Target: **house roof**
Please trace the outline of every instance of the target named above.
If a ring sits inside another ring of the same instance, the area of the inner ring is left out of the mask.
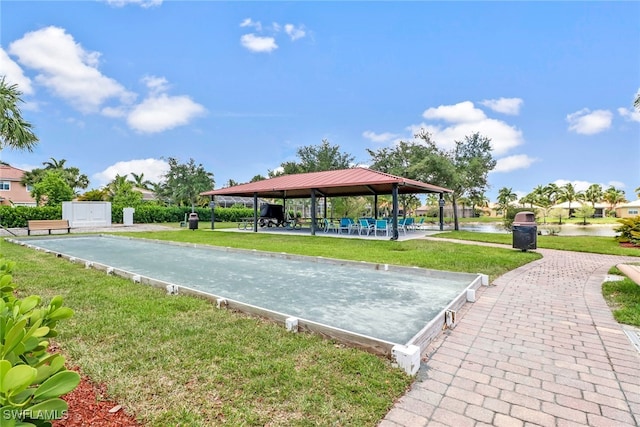
[[[640,207],[640,199],[633,201],[617,205],[617,208],[633,208]]]
[[[0,179],[8,181],[20,181],[25,173],[23,170],[6,165],[0,165]]]
[[[397,184],[399,194],[428,193],[451,193],[452,190],[426,183],[396,176],[366,168],[358,167],[358,168],[287,175],[280,176],[259,181],[200,193],[205,196],[227,195],[242,196],[257,196],[267,198],[310,198],[311,190],[315,189],[320,196],[332,197],[349,196],[362,196],[380,194],[392,194],[393,186]]]

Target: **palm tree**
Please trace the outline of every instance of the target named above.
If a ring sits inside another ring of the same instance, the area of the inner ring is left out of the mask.
[[[603,200],[608,203],[610,207],[609,212],[613,211],[618,203],[621,203],[626,201],[625,195],[624,191],[616,189],[614,186],[610,186],[603,194]]]
[[[640,187],[638,187],[634,190],[638,198],[640,198]]]
[[[545,194],[549,201],[551,206],[557,204],[559,197],[560,193],[560,189],[557,184],[553,183],[548,183],[544,188],[544,194]]]
[[[50,161],[47,161],[42,163],[45,167],[45,169],[64,169],[64,164],[66,163],[66,159],[57,160],[53,158],[49,158]]]
[[[568,202],[569,218],[571,215],[571,204],[572,202],[581,200],[583,198],[583,194],[576,191],[575,187],[570,183],[568,183],[561,187],[560,188],[560,193],[557,201],[564,202]]]
[[[142,189],[146,190],[150,190],[153,183],[151,181],[147,180],[144,179],[144,173],[138,174],[131,172],[131,173],[133,180],[132,184],[136,187]]]
[[[483,194],[478,192],[474,192],[469,198],[469,200],[472,205],[472,211],[474,212],[474,216],[475,216],[476,208],[484,208],[488,207],[489,203],[489,199]]]
[[[584,194],[584,200],[590,202],[593,209],[595,209],[595,204],[601,201],[603,196],[603,192],[601,184],[591,184]]]
[[[0,80],[0,151],[6,147],[18,150],[25,150],[31,152],[38,142],[38,139],[31,129],[32,125],[23,119],[18,104],[24,101],[20,98],[22,92],[17,89],[17,85],[7,85],[4,75]]]
[[[534,206],[535,203],[536,205],[537,199],[536,195],[532,190],[532,192],[528,194],[521,198],[520,197],[519,203],[523,206],[527,205],[527,203],[532,210]]]
[[[497,198],[497,203],[500,210],[505,214],[510,203],[511,202],[517,200],[517,196],[512,190],[512,188],[503,187],[499,191]]]

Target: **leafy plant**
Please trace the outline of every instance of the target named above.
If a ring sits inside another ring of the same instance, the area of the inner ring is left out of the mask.
[[[622,218],[617,220],[621,225],[613,230],[621,234],[616,236],[616,241],[623,243],[633,243],[640,246],[640,216],[630,218]]]
[[[73,314],[72,309],[62,306],[62,298],[56,295],[47,306],[43,308],[40,296],[33,295],[20,299],[14,296],[15,289],[11,274],[16,263],[0,257],[0,427],[38,427],[51,426],[50,420],[61,419],[68,411],[68,404],[59,397],[71,391],[80,383],[80,375],[73,371],[66,370],[64,356],[47,352],[49,344],[48,339],[57,336],[56,326],[58,321],[70,318]]]

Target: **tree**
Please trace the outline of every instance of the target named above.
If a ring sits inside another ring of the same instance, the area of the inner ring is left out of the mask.
[[[108,195],[106,189],[94,189],[88,191],[81,195],[77,197],[77,200],[82,201],[103,201],[108,200]]]
[[[472,209],[474,213],[475,216],[476,213],[476,208],[485,208],[489,206],[489,200],[484,193],[480,194],[481,193],[473,193],[469,198],[469,200],[472,206]]]
[[[425,162],[433,156],[437,156],[442,154],[432,142],[429,134],[425,132],[422,136],[424,143],[400,141],[395,147],[386,147],[375,151],[368,149],[367,150],[371,158],[371,169],[386,173],[411,179],[416,179],[430,182],[425,177],[426,170],[421,169],[418,165]],[[400,195],[398,200],[404,214],[420,200],[414,195]],[[434,172],[432,169],[428,172]]]
[[[261,181],[268,178],[263,176],[258,174],[259,175],[255,175],[250,181],[251,183]]]
[[[587,225],[586,218],[589,217],[593,217],[595,213],[595,209],[587,204],[583,204],[580,208],[576,209],[575,213],[574,213],[576,217],[584,219],[583,220],[583,225]]]
[[[637,197],[640,198],[640,187],[638,187],[633,191],[635,192]]]
[[[617,204],[627,201],[626,200],[624,191],[617,189],[613,186],[609,186],[604,192],[603,196],[603,200],[608,203],[610,207],[609,212],[614,211]]]
[[[134,190],[134,186],[133,182],[127,179],[127,175],[122,176],[117,174],[116,177],[108,184],[106,189],[107,195],[107,200],[111,201],[114,205],[121,206],[128,206],[135,207],[140,205],[143,200],[142,192]]]
[[[26,186],[33,186],[43,179],[47,171],[60,171],[63,177],[67,183],[76,193],[78,189],[86,189],[89,184],[89,180],[86,174],[81,174],[79,169],[76,167],[64,167],[66,161],[65,159],[57,160],[51,157],[50,160],[42,163],[45,168],[38,168],[25,172],[21,180],[21,183]]]
[[[170,203],[179,206],[190,205],[193,213],[195,210],[195,206],[200,194],[205,191],[211,190],[215,184],[213,177],[213,173],[207,172],[201,164],[196,165],[193,158],[186,164],[180,164],[176,158],[168,158],[169,170],[164,176],[165,181],[161,188],[161,196],[166,197]]]
[[[22,92],[18,90],[17,85],[7,85],[4,75],[0,80],[0,151],[7,147],[18,150],[25,150],[31,152],[38,143],[38,139],[32,130],[32,125],[23,119],[18,105],[23,102],[21,98]]]
[[[68,184],[60,170],[50,170],[50,171],[46,171],[42,179],[34,185],[30,195],[37,201],[35,202],[39,205],[43,204],[46,206],[60,206],[65,201],[71,201],[75,195],[74,191]]]
[[[534,203],[539,207],[540,207],[543,214],[543,223],[546,224],[546,219],[549,215],[549,211],[551,207],[554,203],[552,200],[552,194],[551,187],[547,186],[538,185],[534,189],[531,194],[535,201]]]
[[[532,210],[537,201],[536,195],[532,192],[519,199],[519,203],[523,206],[524,206],[528,204]]]
[[[484,137],[477,133],[465,137],[463,141],[456,141],[454,150],[448,152],[440,149],[432,139],[430,133],[422,130],[415,134],[416,142],[400,142],[395,148],[385,148],[376,152],[368,150],[373,160],[374,169],[430,183],[433,182],[454,191],[450,196],[453,204],[454,216],[454,229],[459,230],[459,224],[457,214],[457,200],[461,197],[483,194],[488,186],[488,172],[494,168],[496,163],[491,154],[490,139]]]
[[[50,161],[46,161],[42,163],[45,167],[45,169],[64,169],[64,164],[66,163],[66,159],[56,160],[58,159],[50,158]]]
[[[544,191],[546,196],[549,200],[552,206],[556,204],[557,204],[561,191],[557,184],[553,183],[549,183],[544,187]]]
[[[282,172],[269,171],[269,177],[283,175],[345,169],[352,167],[355,157],[345,152],[340,152],[340,147],[337,145],[330,145],[329,140],[323,139],[320,145],[312,146],[314,145],[300,147],[297,151],[297,155],[299,162],[292,161],[281,163]]]
[[[135,173],[131,172],[131,175],[133,179],[132,183],[134,187],[146,190],[151,190],[153,184],[151,181],[147,180],[144,179],[144,173],[140,173],[139,175]]]
[[[603,190],[601,184],[591,184],[588,189],[584,193],[584,200],[590,202],[592,207],[595,215],[595,204],[601,201],[603,197]]]
[[[511,202],[517,200],[517,194],[513,193],[512,188],[503,187],[498,191],[497,201],[498,209],[502,211],[504,216],[505,215]]]
[[[557,201],[564,202],[568,202],[568,207],[569,217],[571,217],[571,203],[577,201],[581,200],[583,196],[582,193],[576,191],[576,190],[572,183],[568,183],[561,187],[560,188],[559,196]]]

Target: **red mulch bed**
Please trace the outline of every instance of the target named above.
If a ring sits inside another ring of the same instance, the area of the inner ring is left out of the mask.
[[[106,391],[103,385],[94,384],[85,376],[81,374],[81,382],[73,391],[61,397],[69,404],[68,413],[65,418],[53,422],[53,427],[142,427],[142,424],[138,423],[135,418],[127,414],[122,407],[106,398]],[[79,372],[79,368],[72,369]]]
[[[640,249],[640,246],[633,243],[627,242],[622,242],[618,244],[622,247],[629,248],[633,248]]]

